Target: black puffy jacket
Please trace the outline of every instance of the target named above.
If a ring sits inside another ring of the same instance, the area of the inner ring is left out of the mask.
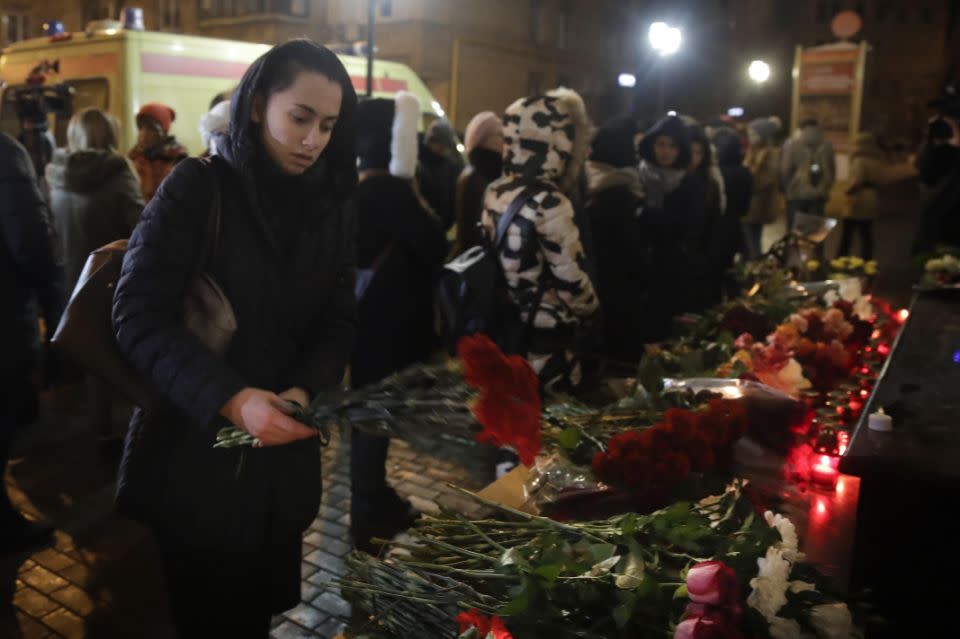
[[[113,320],[120,348],[170,403],[149,414],[137,409],[132,420],[118,482],[119,510],[189,545],[229,551],[249,551],[302,532],[315,517],[321,498],[320,453],[317,439],[266,449],[213,449],[216,433],[225,423],[217,411],[232,396],[247,385],[280,392],[297,385],[313,392],[339,384],[349,357],[356,329],[355,276],[355,216],[352,208],[335,199],[315,181],[281,176],[263,167],[255,180],[242,178],[226,159],[189,159],[180,163],[163,183],[133,232],[114,301]],[[208,270],[229,299],[237,316],[238,330],[224,356],[214,355],[182,326],[179,308],[202,243],[217,171],[220,177],[222,220],[217,253]]]

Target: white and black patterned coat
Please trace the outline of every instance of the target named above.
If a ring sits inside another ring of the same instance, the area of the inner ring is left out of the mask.
[[[532,325],[539,330],[574,325],[595,313],[599,304],[593,285],[584,267],[584,251],[574,219],[574,208],[567,195],[584,163],[589,140],[588,124],[582,100],[572,91],[559,89],[542,96],[518,100],[507,109],[504,116],[504,161],[503,176],[488,187],[485,195],[482,222],[487,238],[493,238],[500,217],[524,188],[532,188],[533,195],[517,215],[507,230],[500,257],[512,298],[527,319],[538,297],[538,287],[543,280],[544,290]]]

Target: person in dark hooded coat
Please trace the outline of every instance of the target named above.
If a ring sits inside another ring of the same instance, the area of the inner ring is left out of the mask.
[[[0,312],[0,346],[4,350],[0,362],[0,480],[4,479],[15,432],[36,420],[38,408],[37,389],[31,378],[39,359],[38,306],[48,327],[57,326],[61,302],[62,267],[57,258],[55,240],[47,209],[38,184],[32,159],[25,148],[7,134],[0,133],[0,298],[3,302]],[[51,526],[30,521],[15,509],[8,496],[5,482],[0,482],[0,557],[51,541],[53,530]]]
[[[416,363],[426,361],[440,344],[433,330],[433,284],[448,250],[440,219],[428,208],[415,189],[417,123],[420,116],[420,104],[414,95],[402,91],[394,99],[363,100],[358,107],[357,120],[360,181],[355,198],[359,224],[358,252],[359,280],[359,325],[356,343],[351,359],[351,383],[356,389],[373,383]],[[353,430],[351,437],[351,531],[355,548],[373,552],[372,538],[388,539],[411,526],[416,516],[410,504],[385,482],[389,438]]]
[[[357,100],[349,75],[335,53],[309,40],[293,40],[268,50],[248,68],[233,99],[229,135],[217,142],[218,156],[180,162],[147,206],[131,238],[114,300],[113,321],[120,350],[158,393],[157,405],[133,413],[118,480],[117,505],[120,512],[148,525],[158,542],[174,623],[181,636],[268,637],[271,616],[300,603],[302,534],[318,514],[322,489],[320,444],[317,431],[289,417],[295,407],[319,392],[341,386],[356,332],[356,221],[350,202],[357,180],[353,118]],[[238,328],[223,355],[214,353],[183,325],[180,307],[201,252],[216,188],[220,195],[221,217],[216,249],[204,271],[219,285],[235,312]],[[254,448],[213,448],[219,430],[231,424],[258,438]]]
[[[144,204],[138,179],[130,162],[117,152],[119,135],[116,122],[110,114],[92,106],[77,112],[71,117],[67,130],[68,148],[57,150],[45,170],[50,191],[50,205],[62,249],[65,266],[66,299],[72,293],[88,257],[91,252],[113,241],[129,237],[138,220]],[[87,375],[87,389],[91,425],[106,453],[116,454],[120,449],[121,439],[113,434],[111,388],[95,375]]]
[[[646,268],[646,258],[650,250],[649,239],[644,230],[640,214],[644,196],[639,177],[637,146],[635,140],[640,130],[635,119],[626,116],[611,120],[598,130],[593,140],[586,170],[588,183],[587,212],[593,231],[597,271],[597,290],[603,309],[603,333],[605,354],[608,360],[634,366],[643,354],[644,342],[638,327],[642,326],[650,304],[647,287],[649,275]]]
[[[645,133],[640,145],[640,176],[645,196],[644,205],[641,213],[651,246],[648,267],[651,277],[649,285],[650,305],[642,331],[645,342],[658,341],[668,338],[672,331],[672,318],[683,310],[686,303],[685,292],[691,284],[692,266],[690,262],[689,237],[690,229],[703,222],[706,208],[706,198],[702,187],[688,170],[691,161],[690,134],[686,125],[677,116],[667,116]]]

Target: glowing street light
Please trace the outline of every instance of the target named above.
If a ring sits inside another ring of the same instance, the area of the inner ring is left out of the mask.
[[[753,60],[748,67],[748,76],[756,83],[761,84],[765,82],[769,79],[771,72],[770,66],[765,62],[761,60]]]
[[[621,73],[618,77],[618,82],[619,86],[626,88],[630,88],[635,87],[636,83],[636,77],[634,74],[626,73]]]
[[[648,35],[652,48],[658,52],[660,56],[667,56],[675,53],[679,50],[682,39],[682,34],[679,28],[669,26],[666,22],[654,22],[649,26]]]

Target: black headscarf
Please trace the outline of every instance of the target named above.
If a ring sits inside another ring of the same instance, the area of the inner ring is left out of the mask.
[[[255,97],[259,95],[265,102],[271,93],[290,87],[299,71],[318,72],[340,85],[342,92],[340,111],[329,142],[317,162],[304,173],[305,177],[318,181],[339,201],[350,198],[357,183],[355,115],[357,104],[357,97],[348,73],[336,55],[324,46],[306,39],[295,39],[274,47],[260,57],[247,69],[231,100],[231,119],[229,132],[218,141],[218,149],[224,158],[249,181],[253,181],[255,158],[262,154],[261,125],[252,121]]]
[[[664,135],[672,139],[678,147],[678,156],[672,168],[685,169],[689,166],[691,160],[690,135],[688,128],[678,116],[667,116],[659,121],[645,133],[639,149],[640,156],[652,164],[656,164],[654,149],[655,142],[657,138]]]

